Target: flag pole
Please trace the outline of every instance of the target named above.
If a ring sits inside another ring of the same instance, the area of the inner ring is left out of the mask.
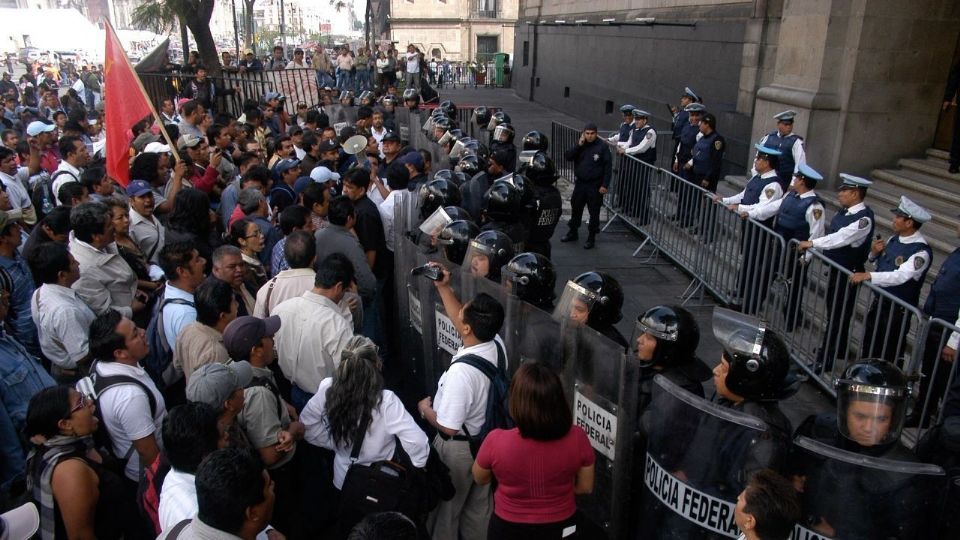
[[[129,59],[123,46],[119,41],[118,35],[109,21],[104,17],[102,20],[105,26],[109,31],[113,39],[116,39],[120,49],[123,53],[123,60],[134,75],[138,88],[148,105],[153,118],[160,128],[160,132],[170,149],[176,162],[182,161],[175,143],[170,138],[165,126],[152,101],[146,91],[138,74],[130,63]],[[111,90],[107,87],[107,91]]]

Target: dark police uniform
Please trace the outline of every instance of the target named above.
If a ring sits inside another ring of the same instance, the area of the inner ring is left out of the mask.
[[[475,175],[469,180],[463,183],[460,188],[461,194],[461,207],[465,209],[475,220],[479,221],[483,208],[483,197],[487,190],[491,187],[493,180],[486,171],[481,171]]]
[[[960,248],[956,248],[948,257],[941,267],[926,299],[923,305],[923,313],[932,318],[936,318],[953,323],[960,312]],[[928,334],[923,361],[922,372],[925,376],[921,378],[919,395],[917,399],[917,404],[923,404],[928,387],[933,393],[934,399],[939,399],[946,389],[951,364],[939,360],[942,348],[941,341],[944,337],[944,327],[934,324]],[[938,362],[942,362],[937,370],[937,377],[934,381],[930,378]]]
[[[607,139],[610,142],[614,144],[621,143],[626,143],[630,140],[631,134],[633,130],[633,123],[628,123],[624,122],[619,126],[617,134]]]
[[[550,258],[551,252],[550,240],[553,235],[562,213],[562,197],[558,189],[554,186],[535,186],[537,202],[535,220],[530,230],[526,246],[527,250]]]
[[[693,182],[698,185],[712,192],[716,192],[722,169],[722,162],[725,152],[726,146],[724,137],[715,130],[708,135],[704,135],[695,145],[692,152],[692,160]]]
[[[677,174],[687,180],[691,177],[683,167],[684,164],[691,160],[693,149],[697,142],[697,137],[700,132],[698,125],[689,124],[689,120],[680,131],[675,154],[675,162],[680,165]]]
[[[608,187],[611,179],[612,171],[612,157],[609,149],[605,142],[598,137],[593,143],[578,144],[564,152],[564,160],[574,161],[575,185],[571,200],[571,215],[569,223],[570,232],[575,234],[580,225],[584,207],[588,209],[590,219],[588,231],[592,238],[599,232],[600,212],[603,196],[598,190],[602,187]]]
[[[870,250],[875,224],[873,211],[862,202],[844,211],[838,212],[832,219],[826,235],[820,238],[810,240],[815,248],[824,249],[823,255],[841,267],[853,272],[862,272]],[[847,349],[849,322],[852,317],[856,298],[855,290],[849,288],[846,276],[831,267],[828,282],[826,301],[830,308],[829,323],[818,358],[828,369],[832,368],[834,358],[845,358]]]
[[[516,171],[517,158],[517,150],[513,143],[506,143],[498,141],[495,141],[490,144],[490,151],[491,155],[498,150],[505,152],[507,156],[507,163],[501,164],[508,172],[512,173]]]
[[[763,138],[759,144],[778,149],[782,154],[777,168],[777,172],[782,187],[785,191],[790,184],[793,177],[796,166],[796,161],[793,153],[793,149],[796,144],[800,144],[802,149],[803,138],[793,133],[782,138],[778,130],[774,130]]]
[[[876,270],[871,273],[871,281],[908,305],[915,306],[919,303],[919,295],[931,262],[932,251],[923,236],[918,232],[908,237],[898,236],[892,237],[887,243],[884,250],[876,260]],[[878,296],[873,301],[865,322],[864,333],[864,343],[870,343],[869,356],[894,362],[909,330],[909,321],[906,309]]]
[[[672,130],[672,136],[674,143],[674,148],[676,148],[680,141],[680,137],[684,126],[689,124],[689,113],[684,110],[679,110],[673,119]]]
[[[825,212],[822,202],[813,190],[809,191],[801,195],[791,190],[780,200],[772,204],[778,206],[776,218],[773,229],[777,233],[783,238],[786,246],[791,240],[804,241],[823,236]],[[802,299],[803,290],[807,274],[801,270],[793,274],[798,267],[789,261],[786,268],[787,274],[786,279],[790,284],[790,297],[783,307],[787,322],[787,330],[793,329]]]

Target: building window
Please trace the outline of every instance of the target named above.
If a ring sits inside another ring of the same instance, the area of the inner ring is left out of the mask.
[[[474,0],[474,13],[477,18],[497,18],[499,15],[499,0]]]
[[[613,112],[614,106],[614,102],[609,100],[605,101],[605,114],[612,114]]]
[[[569,98],[570,96],[570,87],[564,87],[563,96],[565,98]]]
[[[522,58],[522,65],[526,67],[529,63],[529,41],[523,41]]]

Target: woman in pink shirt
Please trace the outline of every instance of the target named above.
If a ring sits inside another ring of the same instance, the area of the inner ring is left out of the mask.
[[[494,496],[495,509],[488,528],[488,540],[513,540],[568,539],[577,538],[575,495],[589,493],[593,490],[595,454],[583,430],[573,425],[571,409],[565,398],[559,377],[545,365],[536,363],[522,365],[514,375],[511,383],[509,412],[518,427],[510,430],[493,430],[484,440],[472,469],[475,481],[481,485],[489,483],[495,477],[498,483]]]

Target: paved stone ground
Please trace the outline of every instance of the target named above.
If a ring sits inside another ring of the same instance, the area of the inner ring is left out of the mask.
[[[569,204],[565,201],[564,216],[553,238],[553,260],[558,273],[558,294],[566,281],[585,271],[597,270],[609,273],[619,280],[625,291],[624,319],[616,326],[630,340],[637,315],[650,307],[660,304],[675,304],[690,284],[692,278],[662,258],[647,265],[645,258],[632,258],[632,254],[643,238],[617,220],[598,237],[596,250],[582,249],[582,241],[586,236],[586,226],[581,226],[581,242],[559,243],[559,237],[567,231],[566,223],[569,216]],[[557,111],[519,97],[511,89],[469,88],[465,89],[445,89],[441,91],[441,99],[449,99],[458,105],[482,105],[500,107],[510,115],[518,140],[528,131],[536,129],[549,135],[552,120],[572,126],[581,126],[585,121],[570,114],[576,111]],[[703,299],[695,298],[685,305],[696,316],[701,328],[701,339],[698,353],[712,367],[719,361],[721,349],[711,332],[712,309],[716,304],[708,294]],[[833,409],[833,402],[818,388],[809,383],[804,385],[799,393],[783,403],[784,410],[796,427],[809,413]],[[559,187],[567,199],[572,186],[561,180]],[[599,126],[601,131],[614,130],[617,126]],[[712,383],[708,383],[707,396],[713,393]],[[600,216],[605,222],[608,213],[604,210]]]

